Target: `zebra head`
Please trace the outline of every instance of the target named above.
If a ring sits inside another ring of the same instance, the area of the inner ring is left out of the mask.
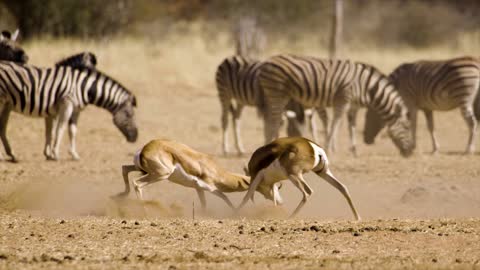
[[[115,125],[122,133],[126,138],[128,142],[136,142],[138,135],[138,131],[135,119],[134,108],[137,105],[135,96],[131,95],[113,114],[113,121]]]
[[[13,35],[10,32],[5,30],[1,32],[0,37],[0,60],[11,61],[20,63],[24,64],[28,62],[28,57],[24,50],[19,46],[16,42],[19,32],[18,28]]]
[[[411,128],[411,123],[407,114],[406,111],[397,105],[394,120],[388,126],[388,134],[397,148],[399,149],[402,156],[406,157],[410,156],[413,152],[414,148],[414,143]],[[387,124],[386,122],[375,109],[369,108],[367,111],[366,116],[364,132],[364,142],[367,144],[373,144],[376,137],[382,128]]]

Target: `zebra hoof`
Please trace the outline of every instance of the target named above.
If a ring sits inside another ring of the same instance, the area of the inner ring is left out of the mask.
[[[59,160],[55,157],[51,156],[47,156],[46,159],[48,161],[56,161]]]
[[[77,161],[81,160],[80,159],[80,156],[78,154],[74,153],[70,153],[72,157],[72,160]]]

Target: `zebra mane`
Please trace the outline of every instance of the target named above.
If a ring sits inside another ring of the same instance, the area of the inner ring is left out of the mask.
[[[96,55],[90,52],[82,52],[65,58],[59,61],[55,64],[56,67],[65,66],[69,66],[75,69],[96,69],[97,60]]]

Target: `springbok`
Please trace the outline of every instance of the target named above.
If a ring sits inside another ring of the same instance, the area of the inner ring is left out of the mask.
[[[233,205],[224,193],[229,192],[246,191],[250,183],[250,177],[229,172],[220,166],[208,155],[197,151],[186,145],[167,139],[157,139],[149,142],[135,154],[133,161],[133,165],[126,165],[122,166],[122,173],[126,190],[112,197],[119,198],[127,196],[130,191],[128,173],[135,171],[141,171],[144,175],[132,181],[137,197],[143,201],[143,188],[158,181],[167,180],[186,187],[194,188],[197,192],[203,211],[206,207],[205,191],[210,192],[219,197],[224,201],[233,209]]]
[[[313,142],[303,137],[288,137],[277,139],[270,143],[257,149],[253,154],[248,164],[248,171],[253,179],[246,195],[237,210],[241,208],[247,203],[250,198],[253,202],[254,190],[263,194],[265,198],[273,201],[275,205],[284,203],[279,192],[280,187],[278,182],[288,179],[302,192],[303,198],[293,212],[290,217],[295,216],[313,193],[313,191],[303,178],[303,174],[311,171],[325,180],[341,192],[346,199],[356,219],[361,220],[353,204],[347,187],[335,178],[329,168],[329,162],[325,152],[322,148]]]

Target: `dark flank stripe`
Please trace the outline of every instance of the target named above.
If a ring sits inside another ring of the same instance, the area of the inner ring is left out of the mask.
[[[47,97],[47,100],[42,102],[46,102],[46,104],[42,104],[41,109],[44,110],[42,109],[46,108],[47,115],[49,114],[49,110],[51,94],[54,90],[55,85],[59,68],[55,68],[54,70],[53,68],[52,81],[50,87],[47,89],[45,89]],[[41,95],[42,97],[45,95]]]
[[[29,74],[31,79],[30,81],[34,82],[31,89],[28,89],[31,91],[26,91],[24,92],[27,100],[28,98],[27,93],[30,95],[30,99],[29,104],[30,102],[29,114],[32,115],[34,109],[35,103],[35,89],[39,88],[41,84],[42,74],[40,70],[36,68],[32,67],[31,66]],[[23,107],[22,109],[22,113],[24,111]],[[34,79],[31,78],[33,77]]]
[[[11,77],[9,71],[5,72],[5,73],[8,80],[8,85],[12,86],[14,88],[13,90],[17,91],[18,94],[20,98],[20,108],[23,113],[23,111],[26,105],[26,98],[23,92],[22,93],[22,89],[18,89],[16,84],[14,83],[14,79]],[[17,78],[21,78],[19,73],[17,72],[11,67],[9,70],[13,71]],[[11,63],[10,65],[11,66]]]
[[[44,101],[44,96],[43,94],[46,90],[46,85],[50,76],[52,72],[52,69],[46,69],[45,72],[45,76],[43,80],[42,88],[40,90],[39,98],[39,102],[40,103],[36,104],[33,102],[32,101],[31,107],[30,114],[32,114],[35,107],[35,105],[38,109],[38,113],[40,116]],[[34,96],[34,94],[31,95]],[[34,92],[36,91],[31,91]]]
[[[88,90],[87,89],[88,93],[87,95],[88,99],[86,103],[90,103],[94,101],[96,96],[97,86],[98,82],[100,78],[100,74],[98,73],[96,73],[95,76],[95,78],[92,84]]]
[[[83,81],[81,81],[80,86],[82,91],[81,92],[82,93],[83,93],[83,89],[84,91],[86,89],[88,92],[87,86],[87,82],[89,81],[91,74],[91,70],[87,69],[88,70],[81,72],[84,73],[86,72],[85,78],[84,76]],[[81,94],[80,97],[82,100],[83,104],[88,104],[88,100],[86,100],[84,95],[83,94]],[[81,76],[80,77],[81,79]]]
[[[107,78],[106,77],[102,86],[101,93],[100,97],[99,97],[96,105],[98,106],[102,106],[103,104],[107,89],[107,84],[112,82]]]
[[[2,75],[2,72],[0,70],[0,79],[5,87],[4,91],[6,91],[10,97],[13,102],[13,106],[16,106],[17,102],[17,100],[11,90],[10,92],[8,88],[9,82]],[[4,74],[6,74],[6,72],[3,73]]]

